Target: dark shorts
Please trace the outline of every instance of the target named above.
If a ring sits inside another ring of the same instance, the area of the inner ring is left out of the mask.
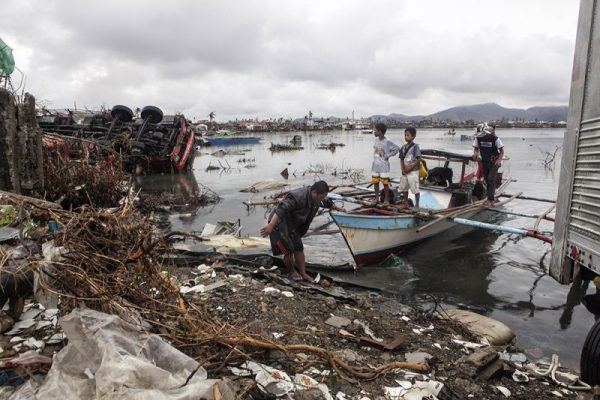
[[[291,254],[295,252],[303,251],[303,244],[300,236],[294,232],[293,232],[288,235],[282,235],[278,229],[275,229],[270,235],[270,239],[272,251],[274,256],[280,255],[284,255]]]

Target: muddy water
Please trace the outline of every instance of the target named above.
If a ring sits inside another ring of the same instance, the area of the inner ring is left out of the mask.
[[[463,304],[477,308],[489,315],[510,325],[518,335],[519,342],[533,358],[548,357],[554,352],[559,354],[563,364],[577,369],[580,350],[593,318],[580,303],[581,293],[559,284],[547,275],[549,245],[533,239],[518,239],[513,236],[486,231],[470,231],[464,228],[454,228],[443,235],[430,239],[401,257],[394,267],[364,268],[355,273],[345,273],[341,278],[379,289],[402,300],[432,301],[430,295],[447,305]],[[263,141],[259,144],[224,148],[229,151],[238,152],[249,149],[244,155],[229,155],[219,158],[206,154],[196,156],[194,178],[186,183],[167,177],[150,177],[143,179],[145,187],[182,187],[200,184],[215,190],[223,199],[218,205],[201,209],[196,215],[172,215],[167,219],[172,229],[201,231],[206,222],[240,219],[244,234],[257,235],[268,211],[264,206],[247,210],[241,201],[253,198],[260,199],[266,195],[239,193],[240,189],[260,180],[271,179],[283,181],[279,173],[286,167],[290,173],[288,183],[293,187],[312,183],[316,179],[325,179],[331,184],[346,182],[331,174],[350,168],[363,168],[365,177],[369,176],[373,137],[355,132],[301,133],[304,150],[282,153],[271,153],[268,149],[271,143],[286,143],[294,136],[290,133],[260,134]],[[511,193],[522,191],[527,195],[552,199],[556,197],[559,176],[560,150],[557,155],[553,170],[544,168],[543,161],[546,152],[552,153],[562,143],[563,129],[514,130],[498,130],[510,160],[503,164],[503,173],[517,180],[508,188]],[[308,260],[331,263],[349,261],[351,257],[340,235],[306,237]],[[461,134],[471,135],[473,131],[459,130],[454,138],[445,135],[443,130],[419,130],[416,142],[423,148],[435,148],[467,153],[471,151],[471,141],[460,141]],[[549,204],[515,200],[505,206],[508,210],[535,214],[547,209]],[[495,216],[499,223],[516,227],[531,227],[535,220],[519,217]],[[337,142],[346,144],[334,152],[316,149],[319,143]],[[386,137],[397,143],[402,143],[403,131],[391,130]],[[400,166],[397,159],[392,159],[392,175],[399,175]],[[224,166],[226,170],[204,171],[208,165]],[[542,229],[552,231],[552,224],[543,222]],[[206,153],[217,151],[219,147],[202,149]],[[322,169],[323,173],[310,173],[309,169]],[[324,216],[312,224],[326,222]]]

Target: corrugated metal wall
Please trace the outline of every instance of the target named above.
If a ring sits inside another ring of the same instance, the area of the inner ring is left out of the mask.
[[[561,283],[570,283],[577,266],[582,266],[600,273],[600,9],[598,0],[581,0],[570,97],[567,129],[564,140],[555,225],[550,274]]]

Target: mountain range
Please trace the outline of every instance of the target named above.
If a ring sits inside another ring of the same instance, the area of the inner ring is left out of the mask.
[[[390,120],[403,121],[427,120],[440,121],[450,121],[461,122],[472,120],[479,122],[485,121],[512,120],[558,122],[567,120],[568,106],[543,106],[531,107],[526,109],[508,108],[503,107],[495,103],[485,103],[476,105],[460,106],[454,107],[428,115],[417,115],[411,116],[402,114],[394,113],[387,115],[373,115],[369,119],[384,121]]]

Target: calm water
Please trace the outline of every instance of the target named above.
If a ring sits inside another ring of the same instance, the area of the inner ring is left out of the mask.
[[[339,278],[377,288],[402,300],[429,300],[428,295],[433,295],[447,305],[463,304],[480,308],[490,316],[506,323],[517,333],[519,343],[532,358],[548,357],[554,352],[560,354],[562,364],[578,369],[580,350],[586,334],[594,319],[580,303],[581,294],[574,291],[569,295],[569,286],[558,285],[547,273],[550,246],[534,239],[518,239],[513,236],[486,231],[472,231],[462,228],[454,228],[445,234],[427,241],[403,256],[399,266],[384,268],[364,268],[354,273],[345,274]],[[196,157],[194,175],[197,182],[174,182],[178,186],[199,183],[216,191],[223,199],[218,205],[201,209],[196,215],[171,215],[168,221],[173,229],[201,231],[206,222],[240,219],[244,234],[257,236],[268,212],[265,207],[256,207],[248,211],[241,201],[249,199],[261,199],[270,193],[239,193],[240,189],[260,180],[271,179],[283,181],[280,172],[287,167],[290,174],[288,182],[293,188],[322,178],[332,185],[346,182],[331,174],[349,168],[363,169],[366,178],[370,171],[373,136],[350,132],[302,133],[304,150],[284,153],[271,153],[268,149],[271,143],[288,143],[294,133],[262,134],[261,144],[224,148],[234,152],[250,149],[245,155],[230,155],[220,158],[205,154]],[[498,131],[510,160],[504,162],[503,172],[516,180],[508,189],[509,193],[522,192],[529,196],[555,199],[559,178],[560,150],[557,154],[554,170],[545,169],[542,160],[562,144],[563,129],[515,129]],[[350,261],[351,257],[340,234],[305,238],[308,260],[330,263]],[[471,153],[471,141],[460,141],[460,134],[472,135],[472,131],[458,130],[455,137],[444,136],[444,130],[419,130],[416,141],[422,148],[434,148],[466,153]],[[534,214],[546,210],[550,204],[516,200],[506,205],[507,210]],[[524,228],[533,226],[533,219],[503,216],[496,218],[499,223]],[[174,185],[171,177],[146,177],[144,185],[150,187]],[[332,152],[315,148],[319,143],[339,142],[347,145]],[[403,143],[403,131],[391,129],[386,136],[398,144]],[[218,165],[232,167],[226,171],[204,171],[209,164]],[[396,157],[392,162],[392,175],[399,176],[399,162]],[[544,221],[541,226],[542,230],[552,231],[552,225]],[[313,221],[313,226],[326,222],[325,216]],[[254,162],[256,168],[245,168],[248,158]],[[311,167],[325,170],[318,174],[308,172]],[[212,153],[220,148],[203,148],[203,153]]]

